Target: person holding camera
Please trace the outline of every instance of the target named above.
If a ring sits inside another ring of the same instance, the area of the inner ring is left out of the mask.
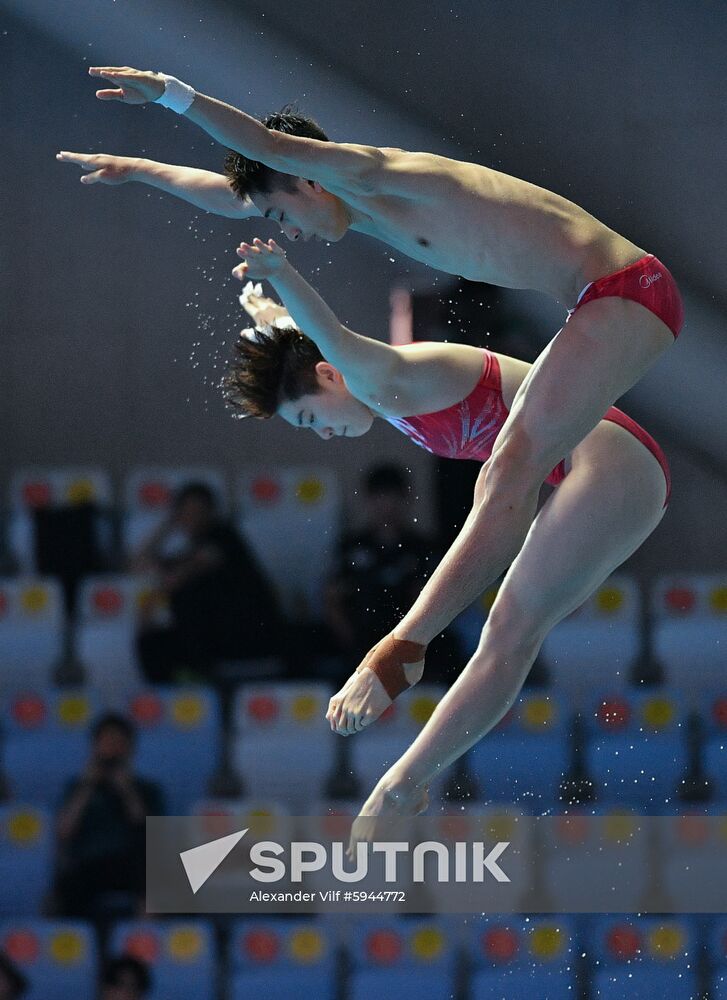
[[[111,910],[131,914],[136,911],[144,892],[144,830],[146,815],[162,813],[162,796],[157,785],[140,777],[133,772],[134,728],[125,716],[109,713],[100,718],[93,727],[91,754],[82,774],[71,780],[65,791],[57,823],[59,862],[56,890],[60,912],[67,916],[94,918]]]

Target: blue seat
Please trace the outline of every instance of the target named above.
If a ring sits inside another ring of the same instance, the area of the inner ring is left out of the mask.
[[[592,981],[591,996],[598,999],[613,1000],[626,996],[646,1000],[662,993],[683,1000],[700,1000],[694,970],[696,955],[697,928],[695,920],[678,917],[638,917],[630,915],[612,915],[596,918],[585,933],[585,953],[595,969]]]
[[[568,816],[559,817],[546,829],[552,836],[544,836],[540,842],[538,864],[543,887],[553,908],[562,911],[587,912],[591,909],[598,910],[613,904],[617,898],[620,906],[637,910],[650,884],[650,860],[653,844],[650,830],[635,810],[621,806],[589,805],[568,809]]]
[[[652,1000],[656,997],[665,996],[673,1000],[701,1000],[703,993],[699,988],[698,980],[694,970],[656,967],[635,963],[628,967],[597,971],[592,979],[590,997],[595,1000]]]
[[[130,955],[148,964],[152,975],[153,987],[149,1000],[166,1000],[170,997],[182,997],[186,1000],[215,1000],[217,993],[215,985],[217,962],[216,947],[212,928],[205,920],[186,920],[160,921],[150,920],[121,922],[114,927],[110,941],[110,952],[115,955]]]
[[[577,982],[573,966],[559,966],[545,970],[535,966],[527,968],[521,967],[505,970],[496,969],[480,970],[472,976],[470,984],[469,1000],[532,1000],[536,997],[540,1000],[572,1000],[577,994]]]
[[[596,784],[596,795],[606,801],[638,806],[644,809],[662,810],[673,802],[680,782],[685,776],[688,764],[684,706],[668,691],[651,689],[647,692],[593,697],[588,711],[584,713],[587,736],[584,752],[584,761],[588,775]]]
[[[727,800],[727,680],[723,679],[717,693],[707,694],[701,700],[699,705],[704,737],[702,749],[702,759],[705,773],[711,783],[713,798]]]
[[[294,616],[303,614],[313,618],[320,618],[325,581],[333,569],[335,542],[339,532],[341,513],[341,494],[338,477],[332,468],[321,466],[293,466],[282,469],[269,466],[265,468],[249,468],[244,471],[239,482],[238,498],[241,514],[238,526],[278,592],[284,610]]]
[[[294,997],[304,1000],[336,1000],[338,993],[335,977],[329,972],[324,973],[286,968],[276,969],[239,971],[233,974],[231,985],[231,1000],[248,1000],[259,997],[268,1000],[289,1000]]]
[[[508,714],[497,727],[470,750],[466,757],[466,765],[479,787],[481,798],[487,801],[515,803],[527,811],[536,811],[549,808],[558,801],[560,783],[570,767],[571,751],[566,714],[559,700],[533,691],[521,696]]]
[[[419,1000],[423,995],[432,1000],[449,1000],[456,988],[456,945],[451,926],[440,917],[423,918],[422,917],[382,916],[353,916],[345,928],[344,941],[351,969],[348,993],[350,1000],[361,1000],[373,996],[395,996],[401,1000]]]
[[[534,918],[489,916],[472,920],[467,930],[466,947],[471,969],[469,1000],[499,999],[508,1000],[528,1000],[535,996],[544,1000],[565,1000],[574,996],[576,988],[575,960],[577,944],[576,925],[572,919],[559,917],[538,917]]]
[[[23,1000],[95,1000],[97,984],[97,950],[94,932],[88,924],[73,921],[29,920],[17,919],[0,923],[0,950],[5,952],[29,982],[29,989]]]
[[[52,809],[57,806],[66,783],[82,771],[89,752],[88,725],[96,710],[95,700],[87,691],[79,690],[20,696],[6,704],[0,717],[4,733],[3,768],[13,797],[23,802]]]
[[[48,577],[0,578],[0,693],[11,694],[48,689],[52,684],[54,671],[62,657],[66,616],[62,590],[58,581]]]
[[[310,801],[322,797],[328,780],[335,769],[340,739],[333,734],[325,720],[329,699],[335,690],[324,682],[264,682],[246,685],[238,691],[235,706],[235,731],[231,754],[247,796],[279,799],[293,814],[307,815]]]
[[[677,576],[665,576],[656,582],[652,595],[652,646],[655,657],[663,667],[666,681],[679,690],[691,708],[701,691],[724,685],[724,650],[727,640],[727,576],[723,573],[711,574],[684,574]]]
[[[110,515],[112,492],[110,477],[105,471],[96,468],[80,467],[60,468],[28,468],[20,470],[13,475],[10,488],[10,515],[6,542],[22,573],[36,572],[36,538],[34,510],[46,508],[63,508],[92,503],[96,509],[93,525],[96,544],[102,553],[109,557],[112,546],[113,533]]]
[[[166,812],[170,815],[186,815],[191,811],[195,802],[207,794],[210,780],[219,768],[221,757],[221,720],[219,700],[215,692],[202,686],[170,690],[159,688],[148,689],[132,698],[127,710],[137,729],[135,768],[137,773],[160,784],[164,794]]]
[[[14,916],[39,915],[51,884],[54,859],[54,845],[52,817],[49,812],[14,803],[0,806],[0,908],[0,915]]]
[[[378,969],[359,969],[352,972],[349,979],[347,995],[348,1000],[369,1000],[373,997],[395,997],[399,1000],[420,1000],[424,997],[428,1000],[451,1000],[455,992],[456,984],[453,972],[440,970],[434,971],[424,968],[409,968],[402,970]]]
[[[628,684],[632,668],[642,649],[641,614],[641,595],[637,582],[629,577],[616,573],[604,582],[582,606],[552,629],[543,642],[541,656],[548,669],[551,683],[559,693],[568,695],[570,701],[580,705],[595,687],[602,685],[605,678],[614,689],[622,689]]]
[[[232,1000],[246,1000],[250,997],[264,997],[268,1000],[289,1000],[291,995],[312,1000],[334,1000],[338,991],[335,966],[335,951],[330,922],[320,918],[301,918],[292,917],[284,919],[273,918],[241,920],[234,925],[230,937],[230,965],[232,973]]]

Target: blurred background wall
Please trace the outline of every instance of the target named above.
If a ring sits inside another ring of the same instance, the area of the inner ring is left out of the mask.
[[[1,0],[0,81],[3,95],[3,363],[1,371],[0,476],[26,464],[98,463],[119,475],[132,464],[207,462],[233,473],[242,463],[308,461],[337,466],[351,495],[360,471],[375,457],[399,458],[412,468],[425,506],[429,495],[429,457],[384,424],[356,442],[325,442],[282,425],[230,420],[215,387],[240,320],[230,271],[239,239],[276,234],[270,224],[219,219],[139,185],[82,188],[75,167],[55,163],[56,150],[106,151],[219,169],[224,152],[191,124],[155,107],[139,109],[97,103],[85,69],[92,64],[125,64],[164,69],[257,115],[295,99],[336,138],[431,150],[492,165],[560,191],[671,265],[688,298],[688,324],[679,342],[626,401],[626,408],[660,438],[675,466],[673,509],[640,558],[662,565],[725,565],[724,478],[727,461],[724,390],[727,355],[724,276],[727,271],[723,177],[727,155],[723,61],[727,31],[727,9],[720,3],[572,2],[461,2],[454,11],[409,0],[373,7],[356,0],[318,0],[315,4],[88,0]],[[348,325],[375,336],[387,337],[389,289],[399,283],[419,292],[446,292],[449,280],[356,233],[337,246],[296,246],[291,256]],[[558,327],[564,310],[538,295],[515,293],[507,299],[540,344]]]

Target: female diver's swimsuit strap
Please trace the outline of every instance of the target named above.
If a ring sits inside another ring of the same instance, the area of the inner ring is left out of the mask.
[[[484,462],[490,457],[496,439],[509,413],[502,396],[500,365],[495,354],[484,348],[483,368],[481,376],[471,393],[460,402],[440,411],[403,418],[386,417],[387,421],[407,435],[418,445],[439,456],[455,459],[471,459]],[[671,477],[666,457],[657,442],[635,421],[616,407],[610,407],[603,419],[617,424],[632,433],[654,456],[661,466],[665,477],[667,489],[664,507],[668,503],[671,490]],[[567,472],[563,459],[545,481],[555,487],[565,479]]]

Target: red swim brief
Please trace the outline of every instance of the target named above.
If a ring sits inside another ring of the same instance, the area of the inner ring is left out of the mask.
[[[646,307],[667,325],[676,339],[683,325],[684,319],[684,308],[680,293],[673,277],[667,268],[653,254],[648,254],[637,261],[615,272],[590,283],[582,290],[573,309],[568,315],[571,315],[587,302],[604,297],[620,297],[634,301]]]
[[[671,478],[670,469],[665,454],[654,438],[634,420],[616,407],[612,406],[608,410],[603,419],[617,424],[627,430],[649,450],[661,466],[666,481],[666,495],[663,507],[668,505],[671,494]],[[559,464],[547,478],[546,482],[556,487],[567,476],[564,459]]]

